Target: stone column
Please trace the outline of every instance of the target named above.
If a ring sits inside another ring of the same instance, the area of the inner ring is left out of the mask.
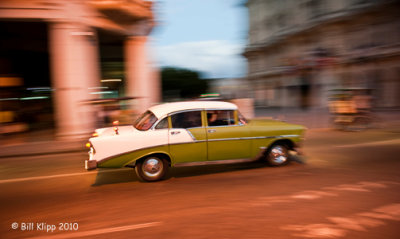
[[[144,112],[160,98],[160,91],[158,75],[157,71],[149,64],[148,53],[146,48],[147,38],[146,36],[129,36],[125,42],[125,70],[126,74],[125,85],[125,95],[132,97],[139,97],[138,99],[134,100],[133,109],[138,113]]]
[[[83,103],[91,98],[95,95],[90,94],[90,88],[99,86],[99,61],[96,34],[92,29],[77,24],[69,23],[49,23],[49,45],[52,82],[56,125],[57,129],[57,136],[65,138],[74,138],[84,136],[88,133],[92,132],[95,127],[96,118],[94,113],[93,106]]]

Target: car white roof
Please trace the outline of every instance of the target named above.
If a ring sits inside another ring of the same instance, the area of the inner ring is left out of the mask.
[[[236,110],[237,108],[236,104],[226,102],[218,101],[184,101],[186,102],[181,102],[167,103],[154,106],[148,109],[158,118],[162,117],[170,113],[178,111],[196,109],[225,109]]]

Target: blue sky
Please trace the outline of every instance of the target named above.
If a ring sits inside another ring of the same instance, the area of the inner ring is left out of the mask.
[[[247,28],[247,17],[246,7],[239,5],[243,0],[161,0],[156,2],[157,6],[156,10],[158,25],[153,31],[152,36],[152,49],[155,60],[159,66],[172,66],[186,68],[196,70],[202,72],[204,77],[209,78],[232,78],[244,76],[246,72],[246,60],[241,55],[246,44]]]

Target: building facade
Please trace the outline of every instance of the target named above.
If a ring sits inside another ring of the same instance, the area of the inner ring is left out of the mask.
[[[249,14],[248,44],[243,55],[248,59],[248,72],[247,79],[252,87],[256,105],[272,107],[327,107],[329,91],[336,88],[347,88],[354,87],[371,89],[374,107],[400,107],[400,22],[399,1],[385,0],[337,0],[333,1],[323,0],[248,0],[246,4]]]
[[[113,82],[122,82],[124,91],[120,96],[137,97],[135,110],[141,111],[160,100],[160,88],[158,76],[149,59],[146,47],[148,36],[155,24],[153,13],[153,5],[152,1],[136,0],[92,0],[88,1],[74,0],[1,0],[0,4],[0,46],[0,76],[15,75],[21,76],[26,86],[38,86],[49,84],[51,90],[56,130],[58,136],[72,137],[84,134],[93,130],[96,126],[98,107],[88,102],[101,96],[100,89],[109,87],[103,85]],[[104,68],[113,64],[118,66],[120,61],[118,70],[103,72]],[[109,79],[114,76],[118,78]]]

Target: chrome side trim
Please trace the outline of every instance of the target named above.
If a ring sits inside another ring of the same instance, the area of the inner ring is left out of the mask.
[[[193,141],[194,142],[186,142],[189,143],[199,143],[208,141],[206,140],[197,140],[191,132],[187,129],[186,130],[191,137],[192,137]],[[201,128],[205,128],[203,127],[198,127]],[[181,143],[176,143],[179,144]]]
[[[189,144],[198,143],[207,142],[207,140],[194,140],[196,141],[186,142],[172,143],[168,144],[171,145],[176,145]]]
[[[196,140],[196,139],[192,133],[187,129],[186,130],[187,132],[191,137],[195,142]]]
[[[281,138],[289,138],[296,137],[300,137],[300,135],[281,135],[276,137]]]
[[[212,139],[208,139],[208,141],[224,141],[237,140],[241,140],[258,139],[262,139],[279,138],[286,138],[297,137],[300,135],[281,135],[277,136],[264,136],[248,137],[230,138]]]
[[[293,137],[297,137],[300,135],[289,135],[271,136],[265,136],[247,137],[228,138],[213,139],[203,140],[197,140],[189,130],[186,130],[190,136],[191,136],[194,141],[193,142],[175,143],[177,144],[196,143],[208,141],[225,141],[242,140],[261,139],[281,138],[288,138]]]
[[[264,139],[273,138],[277,138],[280,136],[259,136],[255,137],[250,137],[248,138],[255,139]]]
[[[250,137],[248,138],[228,138],[214,139],[208,139],[208,141],[213,141],[211,142],[218,141],[227,141],[238,140],[242,140],[251,139]]]

